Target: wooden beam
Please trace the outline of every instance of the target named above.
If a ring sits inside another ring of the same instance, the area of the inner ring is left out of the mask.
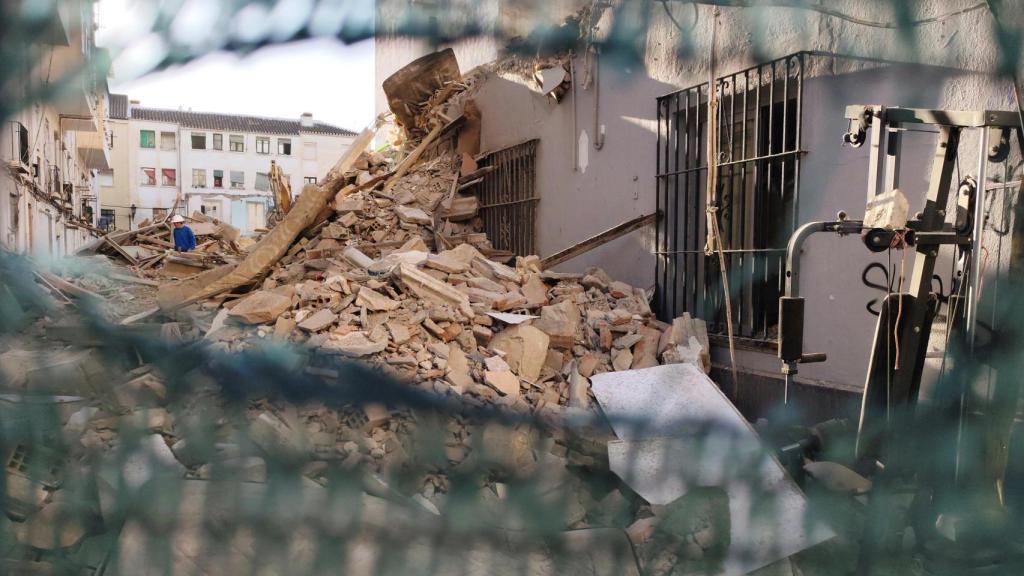
[[[140,235],[135,239],[136,243],[149,243],[166,248],[170,248],[172,249],[176,246],[171,242],[154,236],[146,235]]]
[[[101,295],[83,288],[63,279],[55,274],[43,271],[35,271],[36,277],[45,280],[45,285],[55,288],[64,294],[77,298],[94,298],[101,301],[105,299]]]
[[[542,269],[548,269],[592,250],[624,235],[651,224],[657,220],[657,213],[653,213],[627,221],[556,253],[541,260],[540,264]]]
[[[108,244],[122,257],[132,266],[137,266],[138,262],[135,258],[125,251],[118,243],[113,240],[108,236],[104,236],[103,239]]]

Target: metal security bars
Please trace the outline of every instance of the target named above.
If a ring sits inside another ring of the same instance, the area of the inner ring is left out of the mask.
[[[719,102],[717,118],[719,221],[728,272],[735,332],[739,337],[769,341],[776,338],[778,318],[777,303],[782,290],[786,241],[795,228],[798,201],[802,100],[805,53],[798,53],[716,79],[715,88]],[[725,306],[718,258],[705,255],[706,223],[708,84],[704,83],[658,98],[657,205],[663,215],[657,227],[656,304],[660,317],[669,320],[687,311],[707,320],[709,333],[726,334]]]
[[[494,166],[493,170],[485,175],[477,187],[480,203],[479,211],[485,231],[496,249],[510,252],[516,255],[530,255],[535,253],[535,228],[538,197],[536,195],[536,155],[539,140],[532,140],[490,153],[480,162],[481,166]]]

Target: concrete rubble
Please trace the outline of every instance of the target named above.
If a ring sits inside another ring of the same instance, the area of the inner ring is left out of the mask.
[[[80,452],[109,456],[126,430],[144,432],[141,454],[113,472],[107,484],[139,489],[163,475],[186,479],[187,492],[203,500],[217,478],[232,478],[256,485],[268,482],[268,463],[279,458],[300,463],[305,491],[322,492],[334,466],[376,475],[363,490],[407,503],[419,525],[434,526],[436,514],[446,515],[451,475],[478,465],[489,473],[479,479],[480,492],[505,527],[514,523],[508,483],[543,471],[544,500],[563,512],[561,528],[572,541],[600,529],[616,529],[600,537],[627,548],[661,537],[675,553],[707,538],[692,555],[715,548],[707,526],[686,526],[670,503],[645,500],[645,493],[613,477],[608,458],[618,431],[597,423],[582,430],[568,430],[560,425],[582,415],[601,422],[590,378],[674,363],[691,363],[702,377],[711,368],[704,322],[685,316],[668,325],[653,316],[647,290],[614,279],[598,267],[575,273],[543,270],[538,257],[495,251],[483,231],[471,185],[478,172],[472,143],[419,157],[427,142],[472,108],[471,76],[458,86],[435,86],[426,110],[402,109],[416,161],[406,163],[366,151],[355,157],[320,212],[293,239],[253,285],[190,301],[187,281],[175,287],[165,311],[191,320],[181,337],[229,354],[262,347],[268,342],[295,344],[317,357],[351,357],[408,385],[469,407],[497,407],[549,426],[535,427],[481,421],[456,412],[435,423],[444,443],[429,473],[417,461],[426,451],[426,422],[409,412],[376,404],[340,409],[312,402],[299,406],[264,399],[250,404],[243,423],[226,417],[218,400],[209,397],[171,405],[166,397],[165,374],[146,364],[106,392],[90,380],[89,355],[72,356],[61,370],[79,375],[62,393],[87,395],[92,409],[68,419],[64,429]],[[48,488],[25,481],[10,482],[20,493],[7,512],[29,521],[28,538],[37,538],[33,518],[41,522],[56,511],[59,500],[38,493]],[[0,355],[0,371],[13,373],[8,380],[32,388],[39,379],[13,351]],[[201,413],[213,417],[216,441],[198,447],[192,430]],[[209,234],[228,254],[237,247],[224,225],[213,221]],[[537,80],[552,89],[570,80],[556,70],[544,70]],[[159,245],[160,234],[138,232],[120,244]],[[144,536],[137,522],[125,527],[126,555],[139,552],[129,544]],[[53,545],[66,547],[83,536],[70,529]],[[245,266],[250,255],[239,249],[226,266]],[[402,470],[419,475],[382,486]],[[604,479],[597,490],[580,479],[590,476]],[[639,574],[642,567],[632,564],[613,573]],[[653,556],[644,573],[661,573]],[[653,521],[652,505],[669,509]],[[292,210],[317,211],[300,200]],[[399,89],[390,105],[402,107]],[[211,267],[204,275],[231,274]],[[318,373],[312,364],[297,369]]]

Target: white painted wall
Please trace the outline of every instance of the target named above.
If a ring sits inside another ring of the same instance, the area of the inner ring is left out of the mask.
[[[82,203],[84,196],[97,192],[95,172],[87,168],[77,153],[77,138],[75,132],[62,125],[60,111],[52,105],[34,104],[4,121],[0,133],[0,157],[5,165],[0,171],[0,246],[8,250],[29,254],[40,260],[62,256],[72,252],[94,236],[89,231],[67,221],[67,216],[48,201],[49,191],[47,174],[54,167],[59,167],[62,181],[74,185],[72,216],[79,217],[83,216]],[[27,180],[16,178],[5,166],[17,156],[14,146],[12,129],[16,122],[25,126],[28,131],[29,153],[29,171],[36,162],[40,166],[38,176]],[[85,187],[90,192],[82,192],[78,187]]]

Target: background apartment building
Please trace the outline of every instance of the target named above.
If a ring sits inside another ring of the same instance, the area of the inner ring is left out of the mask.
[[[114,143],[111,169],[101,173],[101,226],[128,229],[147,219],[163,216],[177,205],[177,211],[185,215],[198,211],[225,221],[245,232],[264,227],[272,204],[269,179],[271,161],[276,162],[287,177],[294,195],[300,194],[303,186],[323,178],[357,135],[352,131],[314,120],[310,113],[295,120],[142,107],[124,95],[113,94],[111,98],[111,119]]]
[[[97,171],[110,169],[110,142],[107,118],[108,97],[106,79],[90,64],[95,53],[93,1],[59,3],[46,24],[46,33],[33,37],[24,54],[24,67],[19,75],[17,66],[11,63],[6,73],[17,76],[6,83],[2,95],[7,113],[0,128],[0,156],[4,165],[0,170],[0,246],[8,250],[29,254],[38,259],[67,255],[97,235],[98,199]],[[52,97],[40,100],[39,95],[51,92],[59,87]]]

